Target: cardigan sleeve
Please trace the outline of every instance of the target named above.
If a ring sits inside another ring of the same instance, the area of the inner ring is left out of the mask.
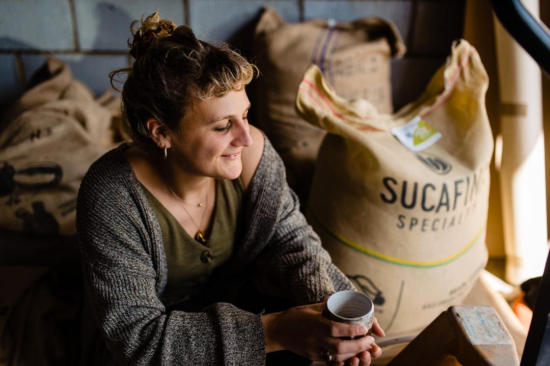
[[[264,212],[257,215],[263,220],[271,221],[266,227],[272,227],[265,246],[259,254],[256,261],[256,283],[260,290],[274,296],[289,297],[298,304],[306,304],[318,302],[325,296],[337,291],[346,290],[356,290],[349,280],[332,262],[330,256],[326,250],[322,248],[320,239],[307,222],[299,207],[299,201],[296,194],[290,189],[286,181],[285,170],[282,160],[266,138],[265,151],[260,166],[267,166],[253,178],[254,191],[251,195],[256,202],[256,206]],[[267,203],[266,195],[271,203]]]
[[[177,311],[167,312],[157,295],[159,279],[158,273],[161,262],[151,242],[152,226],[145,213],[137,208],[142,204],[141,198],[120,182],[116,174],[100,172],[102,166],[95,164],[87,175],[80,188],[77,207],[77,227],[82,256],[83,273],[88,297],[96,320],[107,346],[118,363],[124,365],[149,365],[153,364],[182,365],[265,365],[265,338],[261,315],[246,312],[226,303],[215,304],[197,313]]]

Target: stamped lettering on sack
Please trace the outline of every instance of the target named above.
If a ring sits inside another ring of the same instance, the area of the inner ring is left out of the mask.
[[[438,132],[419,116],[418,116],[403,126],[396,127],[391,130],[392,134],[406,147],[411,151],[416,152],[424,149],[432,145],[441,138],[441,133]]]

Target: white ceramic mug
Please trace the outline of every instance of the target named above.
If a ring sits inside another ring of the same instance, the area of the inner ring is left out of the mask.
[[[327,301],[326,317],[334,321],[349,324],[361,324],[368,330],[367,335],[371,335],[374,318],[374,305],[371,299],[365,294],[351,290],[342,291],[332,294]]]

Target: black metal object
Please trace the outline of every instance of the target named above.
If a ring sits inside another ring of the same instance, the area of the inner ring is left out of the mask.
[[[541,281],[530,327],[523,355],[521,362],[521,366],[545,366],[550,365],[550,255],[547,260],[546,267]]]
[[[550,35],[545,29],[529,12],[523,5],[520,0],[492,0],[493,9],[499,20],[504,27],[549,76],[550,74]]]
[[[493,8],[502,25],[510,34],[539,65],[546,74],[550,76],[550,36],[543,26],[539,24],[519,0],[492,0]],[[541,282],[523,355],[520,366],[545,366],[550,365],[550,255],[549,255]]]

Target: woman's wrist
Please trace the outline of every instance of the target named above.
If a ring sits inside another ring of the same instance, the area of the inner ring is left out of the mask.
[[[271,314],[267,314],[262,316],[262,320],[264,328],[265,334],[266,353],[269,353],[277,351],[284,350],[280,340],[280,333],[278,325],[278,320],[280,313],[273,313]]]

